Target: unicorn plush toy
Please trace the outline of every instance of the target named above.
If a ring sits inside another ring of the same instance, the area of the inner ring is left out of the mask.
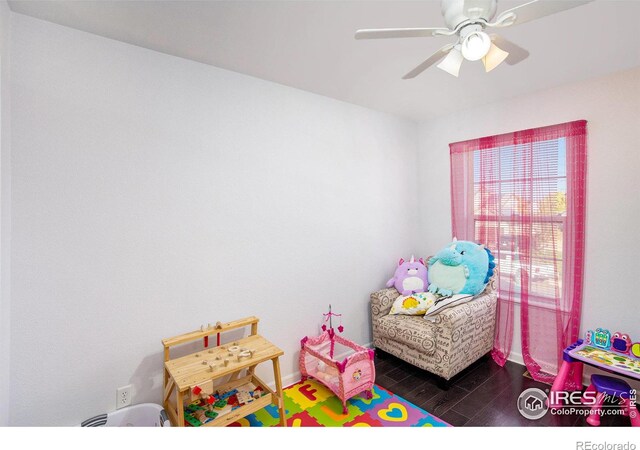
[[[412,254],[410,261],[406,261],[401,258],[396,269],[394,276],[387,282],[386,286],[389,287],[393,286],[403,295],[409,295],[425,291],[427,286],[427,268],[422,258],[419,258],[417,262]]]

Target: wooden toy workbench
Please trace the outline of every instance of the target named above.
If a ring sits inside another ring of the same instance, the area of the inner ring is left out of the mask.
[[[162,340],[164,348],[164,387],[163,404],[173,426],[185,426],[185,403],[190,403],[204,390],[223,392],[230,391],[248,385],[254,386],[261,396],[256,395],[240,405],[215,413],[213,419],[209,418],[202,426],[225,426],[267,406],[273,404],[278,407],[281,427],[286,425],[279,360],[284,352],[257,333],[258,317],[247,318],[222,324],[217,323],[186,334]],[[175,359],[170,359],[170,347],[200,340],[204,340],[204,349]],[[276,390],[272,390],[254,374],[257,364],[272,361]],[[251,335],[227,344],[220,345],[220,334],[235,329],[251,325]],[[208,347],[208,340],[211,335],[217,335],[217,346]],[[214,382],[227,376],[230,378],[223,384],[214,385]],[[214,395],[212,391],[210,398],[209,403],[213,403]]]

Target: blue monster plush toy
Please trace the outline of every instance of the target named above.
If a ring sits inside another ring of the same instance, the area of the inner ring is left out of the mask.
[[[428,261],[428,268],[429,292],[443,296],[450,296],[454,294],[463,294],[476,295],[483,291],[493,274],[495,263],[492,253],[482,245],[467,241],[458,241],[455,237],[453,242],[439,252]]]

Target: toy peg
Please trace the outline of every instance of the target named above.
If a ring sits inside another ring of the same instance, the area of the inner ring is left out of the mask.
[[[198,420],[202,423],[206,422],[206,418],[204,410],[197,410],[193,413],[197,420]]]
[[[208,363],[208,361],[204,360],[202,362],[203,365],[207,365]]]
[[[229,361],[230,360],[226,359],[224,361],[224,366],[227,367],[229,363]]]
[[[216,367],[212,364],[209,364],[210,371],[213,372],[215,368]]]
[[[222,357],[218,356],[214,359],[219,360],[221,360],[221,358]]]
[[[205,348],[208,348],[209,346],[209,336],[205,336],[203,339],[203,344]],[[208,330],[212,328],[212,324],[210,323],[208,323],[206,329]],[[204,331],[204,326],[205,325],[201,326],[201,331]]]
[[[215,329],[220,330],[222,329],[222,325],[221,322],[217,321],[215,325]],[[217,346],[220,346],[221,343],[220,338],[220,333],[217,333]]]

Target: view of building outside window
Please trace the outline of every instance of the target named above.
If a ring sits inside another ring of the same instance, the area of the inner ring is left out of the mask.
[[[532,150],[519,152],[516,145],[474,151],[474,213],[475,237],[477,241],[484,241],[495,256],[499,267],[499,288],[519,291],[523,279],[528,279],[530,296],[544,302],[544,298],[557,298],[562,291],[563,237],[567,208],[566,147],[564,138],[532,143]],[[530,247],[531,260],[525,265],[520,258],[520,249],[524,242]],[[527,215],[530,219],[529,225],[524,228],[519,217]],[[480,158],[480,152],[492,154],[490,158]],[[531,158],[525,164],[520,158]],[[529,277],[523,278],[523,270]],[[486,159],[491,161],[487,167]]]

